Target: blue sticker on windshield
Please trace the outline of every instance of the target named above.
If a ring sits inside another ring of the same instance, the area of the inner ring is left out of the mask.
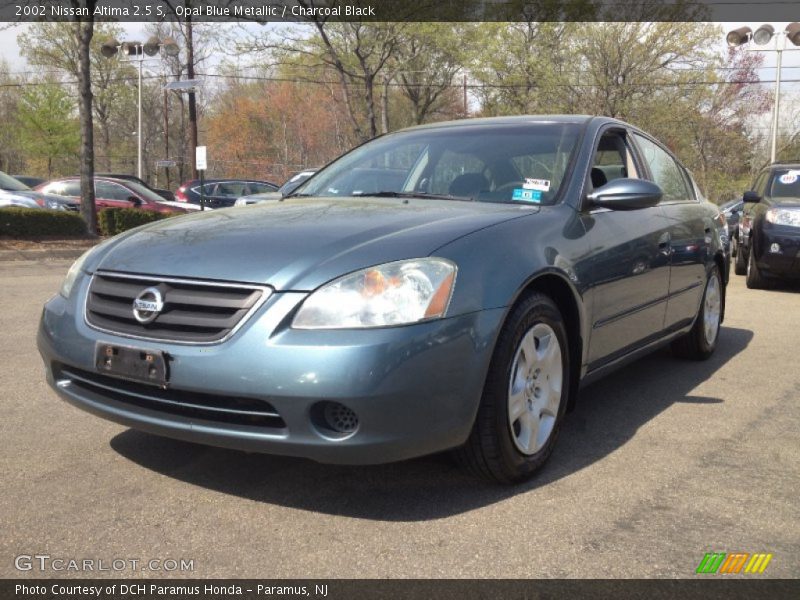
[[[513,189],[512,200],[518,200],[538,203],[541,202],[542,195],[542,191],[536,190],[527,189],[519,188]]]

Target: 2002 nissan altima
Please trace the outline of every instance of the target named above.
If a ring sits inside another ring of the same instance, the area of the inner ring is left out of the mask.
[[[225,447],[304,457],[331,463],[381,463],[452,449],[474,472],[506,483],[530,477],[550,456],[565,412],[574,402],[580,386],[667,342],[682,356],[704,359],[714,352],[723,315],[729,264],[724,216],[702,198],[687,171],[658,141],[622,122],[606,118],[572,116],[495,118],[428,125],[386,135],[360,146],[323,169],[282,202],[169,219],[133,230],[101,243],[74,263],[57,295],[44,308],[37,340],[51,386],[66,400],[94,414],[147,432]]]

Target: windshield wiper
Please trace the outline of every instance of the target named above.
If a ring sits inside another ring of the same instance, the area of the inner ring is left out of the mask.
[[[434,199],[445,200],[470,201],[474,201],[473,197],[456,196],[443,194],[435,194],[423,192],[407,192],[385,191],[378,191],[378,192],[363,194],[359,194],[359,196],[368,197],[381,197],[404,198]]]

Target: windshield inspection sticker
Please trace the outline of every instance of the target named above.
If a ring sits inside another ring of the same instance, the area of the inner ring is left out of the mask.
[[[789,171],[779,177],[779,182],[783,184],[791,184],[795,183],[798,179],[799,171]]]
[[[538,203],[541,202],[542,192],[538,190],[526,189],[518,188],[513,190],[512,200],[519,200]]]
[[[530,190],[537,190],[545,192],[550,190],[550,180],[526,178],[523,185],[523,189]]]

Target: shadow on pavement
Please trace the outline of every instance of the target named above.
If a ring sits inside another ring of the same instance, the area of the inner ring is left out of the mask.
[[[393,464],[363,467],[321,465],[307,460],[245,453],[193,444],[129,430],[114,437],[110,443],[116,452],[141,466],[181,481],[256,501],[323,513],[386,521],[422,521],[455,515],[497,502],[568,476],[600,460],[622,446],[635,435],[638,429],[674,404],[687,402],[707,405],[709,420],[714,418],[715,406],[725,399],[691,396],[690,391],[709,378],[727,362],[746,348],[753,336],[752,331],[725,327],[721,330],[718,351],[706,362],[675,360],[666,349],[644,358],[582,391],[576,410],[567,417],[554,453],[539,475],[525,484],[509,487],[483,482],[461,472],[446,453]]]

